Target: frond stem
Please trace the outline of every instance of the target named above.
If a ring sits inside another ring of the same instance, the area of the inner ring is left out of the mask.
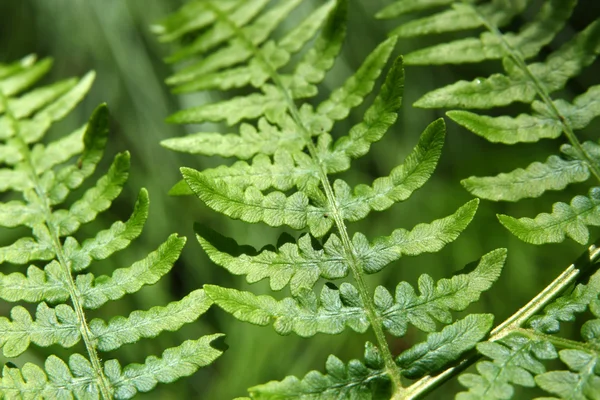
[[[343,219],[336,202],[334,193],[326,171],[314,145],[311,136],[310,131],[303,122],[295,102],[277,72],[264,57],[260,51],[222,11],[208,2],[207,5],[218,18],[228,25],[253,54],[256,59],[260,61],[274,84],[281,92],[291,116],[295,123],[301,131],[305,139],[310,156],[317,164],[320,182],[323,186],[330,210],[330,215],[334,220],[340,236],[353,277],[356,283],[358,292],[365,307],[368,319],[376,337],[377,342],[385,363],[386,371],[393,384],[394,390],[392,399],[404,399],[404,389],[402,385],[400,372],[396,365],[386,340],[381,321],[375,310],[374,302],[361,273],[360,265],[355,256],[355,251],[349,236]]]
[[[572,348],[577,348],[572,341],[544,334],[522,327],[528,320],[557,298],[583,274],[588,274],[593,267],[600,261],[600,247],[598,242],[589,247],[576,262],[571,265],[536,296],[520,309],[490,332],[487,341],[493,342],[501,339],[512,333],[516,332],[530,337],[534,334],[538,339],[543,335],[544,340],[549,340],[561,347]],[[473,350],[466,355],[463,359],[457,362],[453,366],[434,376],[425,376],[407,388],[407,395],[404,399],[409,400],[421,398],[481,359],[482,355]],[[593,348],[585,347],[584,351],[588,352]],[[595,347],[593,351],[598,352]]]
[[[471,4],[463,0],[463,3],[467,5],[477,16],[487,29],[499,39],[508,55],[525,74],[533,84],[538,95],[554,115],[555,118],[561,122],[563,132],[569,142],[575,149],[581,160],[584,160],[597,180],[600,182],[600,168],[594,161],[594,160],[583,147],[577,138],[570,124],[557,108],[545,87],[542,83],[531,71],[519,52],[512,47],[506,40],[500,29],[490,21]]]
[[[61,242],[58,228],[52,224],[47,222],[51,220],[52,214],[52,209],[43,187],[35,170],[35,165],[31,157],[31,153],[28,145],[18,133],[18,127],[15,123],[15,127],[17,133],[15,138],[22,154],[27,162],[31,178],[34,184],[34,190],[42,203],[45,220],[44,224],[50,233],[57,259],[61,268],[67,287],[71,301],[79,323],[79,329],[91,363],[96,376],[98,386],[103,399],[108,400],[114,399],[110,388],[111,386],[103,371],[100,359],[96,350],[90,329],[86,319],[79,292],[74,281],[69,264],[65,256],[64,250]],[[17,121],[10,112],[9,108],[5,107],[6,112],[10,119]]]

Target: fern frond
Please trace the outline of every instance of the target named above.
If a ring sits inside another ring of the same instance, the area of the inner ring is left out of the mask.
[[[320,333],[339,334],[347,327],[359,333],[373,329],[381,359],[376,369],[355,360],[347,368],[338,358],[330,358],[326,376],[312,371],[302,381],[294,377],[249,389],[254,398],[330,398],[337,396],[386,398],[376,392],[380,386],[400,397],[404,391],[401,371],[385,339],[385,330],[398,337],[405,334],[409,323],[434,335],[403,359],[407,369],[426,372],[451,362],[484,337],[491,326],[491,316],[472,316],[453,324],[452,311],[463,310],[496,280],[506,257],[503,249],[485,255],[475,270],[436,282],[425,274],[419,281],[419,295],[406,281],[398,284],[395,298],[382,286],[370,292],[363,276],[377,272],[402,256],[434,252],[456,239],[472,219],[479,201],[470,201],[450,216],[406,230],[397,228],[390,236],[371,240],[358,231],[351,239],[346,224],[364,219],[372,211],[383,211],[407,199],[431,177],[438,163],[445,137],[445,124],[441,119],[429,124],[406,159],[387,175],[367,184],[350,185],[341,177],[332,180],[331,176],[349,170],[352,160],[364,156],[395,122],[403,99],[404,77],[402,58],[396,58],[384,74],[397,40],[389,37],[368,54],[356,72],[320,102],[312,101],[327,70],[331,68],[344,38],[347,0],[328,1],[286,32],[277,33],[274,28],[298,2],[292,1],[263,2],[244,2],[244,6],[257,12],[242,11],[241,1],[225,12],[230,3],[207,0],[185,6],[162,24],[162,34],[169,39],[182,35],[171,21],[184,21],[185,33],[198,33],[198,39],[175,53],[173,61],[185,54],[199,56],[194,64],[181,70],[168,79],[176,92],[215,89],[245,88],[245,94],[195,106],[175,113],[167,120],[177,123],[219,122],[229,126],[239,124],[238,133],[227,127],[227,133],[205,132],[165,140],[162,145],[176,151],[241,159],[233,164],[199,171],[189,168],[180,168],[185,182],[173,187],[172,194],[195,194],[210,208],[233,219],[306,231],[296,239],[284,234],[277,247],[266,247],[259,251],[236,243],[203,226],[196,226],[197,238],[211,260],[252,283],[268,278],[273,291],[290,286],[291,297],[281,299],[214,285],[203,286],[208,296],[219,306],[240,320],[259,325],[273,324],[279,334],[293,333],[306,337]],[[361,122],[342,134],[335,133],[336,122],[344,119],[371,94],[375,95]],[[318,295],[313,290],[320,279],[333,280],[350,276],[353,280],[339,285],[327,281]],[[440,356],[438,365],[422,355],[423,351]],[[218,32],[224,32],[215,46],[210,38]],[[202,11],[208,15],[201,17],[193,13]],[[374,90],[383,74],[383,83]]]
[[[128,318],[116,316],[107,323],[97,318],[88,322],[87,311],[124,295],[136,292],[144,285],[153,284],[169,271],[181,252],[186,239],[173,235],[157,250],[132,266],[116,269],[111,276],[94,276],[93,272],[83,273],[96,260],[102,260],[127,247],[140,235],[148,215],[148,193],[142,189],[130,220],[117,223],[80,243],[74,236],[82,225],[90,222],[109,208],[126,183],[129,170],[129,153],[118,154],[106,173],[69,205],[64,204],[72,190],[80,187],[94,172],[102,157],[108,134],[108,111],[105,105],[98,107],[86,125],[70,134],[47,144],[40,143],[52,123],[66,116],[83,98],[91,86],[95,74],[91,73],[79,80],[69,80],[32,90],[17,97],[13,97],[35,83],[49,69],[50,61],[35,62],[32,57],[0,70],[0,138],[1,142],[0,191],[11,191],[22,194],[22,199],[0,203],[0,227],[29,227],[32,236],[18,238],[15,242],[0,249],[0,263],[30,264],[26,272],[0,273],[0,298],[9,302],[37,303],[35,315],[19,304],[10,308],[10,317],[0,317],[0,347],[5,357],[14,358],[27,351],[32,344],[45,347],[59,345],[69,349],[82,341],[86,351],[85,355],[71,354],[68,364],[51,355],[41,367],[27,362],[21,369],[5,366],[0,379],[0,395],[9,398],[88,398],[119,399],[130,398],[138,391],[149,391],[159,382],[170,382],[188,375],[217,358],[222,352],[209,344],[222,335],[207,336],[164,351],[162,359],[150,356],[144,364],[126,365],[122,371],[118,360],[101,361],[99,353],[119,348],[123,345],[154,337],[166,330],[176,330],[200,317],[213,303],[200,289],[181,300],[145,311],[133,311]],[[77,162],[70,160],[79,154]]]
[[[495,201],[517,201],[523,198],[540,196],[547,190],[564,190],[568,185],[593,179],[600,180],[600,164],[595,143],[584,143],[578,139],[575,132],[584,128],[600,113],[596,102],[598,86],[592,86],[571,101],[551,97],[595,61],[600,51],[600,21],[596,20],[542,60],[536,60],[544,46],[549,45],[562,30],[576,5],[576,0],[545,0],[531,21],[522,26],[518,32],[505,32],[501,30],[511,19],[524,11],[526,2],[487,1],[476,5],[452,1],[437,1],[395,2],[377,15],[382,18],[390,18],[419,9],[431,9],[432,15],[401,25],[393,33],[402,36],[414,36],[480,27],[485,28],[478,38],[474,37],[452,41],[416,51],[405,56],[405,62],[412,65],[474,63],[486,60],[501,60],[504,72],[468,81],[460,81],[427,93],[415,102],[415,106],[430,108],[491,109],[515,103],[531,104],[531,112],[515,116],[503,115],[492,117],[465,110],[449,110],[447,115],[457,123],[491,142],[509,144],[559,138],[563,134],[569,144],[560,149],[563,154],[550,156],[546,162],[535,162],[526,167],[492,177],[471,177],[462,181],[467,190],[479,197]],[[571,207],[563,203],[554,204],[552,218],[543,212],[534,219],[499,216],[500,222],[523,241],[538,244],[564,241],[565,235],[584,245],[588,240],[586,225],[595,225],[595,211],[590,211],[581,217],[583,196],[575,196]],[[449,27],[448,18],[452,16],[456,18]],[[566,222],[574,218],[578,222]]]
[[[583,262],[577,262],[560,276],[544,291],[522,309],[527,313],[531,310],[539,310],[531,317],[526,319],[521,316],[516,319],[512,318],[493,331],[488,341],[479,343],[476,347],[479,354],[489,359],[477,363],[477,373],[467,373],[459,376],[459,382],[470,390],[458,394],[456,398],[460,400],[491,399],[509,399],[514,397],[515,385],[526,387],[538,387],[560,398],[577,399],[594,399],[598,394],[597,385],[600,379],[597,368],[598,356],[598,333],[600,310],[600,272],[593,273],[585,283],[579,283],[569,292],[551,301],[541,311],[540,306],[544,304],[543,296],[550,296],[545,300],[552,300],[552,292],[568,283],[567,276],[577,276],[577,269],[584,270],[587,264],[597,270],[597,249],[592,245],[589,255],[585,253]],[[588,308],[597,319],[590,319],[581,326],[581,335],[584,341],[576,341],[557,336],[561,323],[575,320],[576,314],[585,312]],[[545,361],[559,358],[570,370],[549,370]],[[561,280],[565,281],[557,285]]]

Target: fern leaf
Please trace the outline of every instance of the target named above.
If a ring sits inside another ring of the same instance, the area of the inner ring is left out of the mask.
[[[185,240],[174,235],[155,252],[130,267],[116,269],[111,277],[77,273],[89,267],[92,261],[104,259],[130,245],[140,234],[148,214],[148,194],[142,189],[131,218],[126,222],[118,222],[81,243],[74,237],[81,225],[92,221],[108,208],[121,191],[128,177],[129,153],[123,153],[116,156],[107,173],[68,207],[62,205],[70,191],[79,187],[93,174],[103,154],[108,134],[108,113],[105,105],[98,107],[84,127],[47,144],[39,143],[53,123],[65,117],[83,98],[90,88],[95,74],[91,73],[79,80],[69,80],[30,91],[17,98],[11,97],[35,83],[49,69],[50,61],[38,63],[29,59],[4,70],[0,69],[0,133],[0,156],[3,161],[0,171],[0,190],[21,192],[22,199],[0,203],[0,226],[29,228],[32,236],[18,238],[15,242],[0,249],[0,262],[23,264],[42,261],[43,267],[31,264],[25,273],[0,274],[0,298],[9,302],[23,301],[38,304],[34,317],[20,304],[10,308],[10,318],[0,317],[0,347],[6,357],[16,357],[27,351],[31,344],[44,347],[59,345],[68,349],[83,341],[86,355],[71,354],[68,365],[54,355],[48,358],[43,367],[28,363],[22,369],[5,367],[0,378],[0,394],[8,398],[130,398],[136,390],[148,391],[159,382],[169,382],[192,373],[212,361],[223,352],[210,347],[210,342],[220,334],[164,351],[163,359],[149,358],[144,366],[127,366],[121,375],[114,375],[114,361],[101,362],[98,352],[115,349],[124,344],[155,336],[165,330],[176,330],[198,318],[211,304],[202,290],[194,292],[180,301],[145,311],[133,311],[128,318],[116,317],[107,324],[97,319],[87,323],[87,309],[100,307],[105,302],[139,290],[143,285],[152,284],[169,271],[179,255]],[[118,387],[110,383],[108,367],[113,367],[111,378],[116,378]],[[68,163],[76,155],[81,155],[76,163]],[[137,374],[135,383],[130,378]],[[168,367],[168,373],[161,370]]]
[[[391,38],[379,45],[372,53],[368,55],[355,74],[351,77],[339,88],[333,91],[328,99],[320,103],[316,110],[318,114],[326,116],[333,120],[341,120],[347,117],[351,109],[362,103],[364,97],[372,91],[374,85],[374,81],[378,78],[392,51],[396,42],[396,38]]]
[[[204,175],[215,181],[221,181],[228,185],[232,185],[242,189],[252,186],[262,191],[271,188],[283,191],[288,190],[296,186],[300,188],[318,185],[318,170],[307,155],[301,152],[289,153],[283,150],[277,150],[273,156],[273,160],[263,154],[256,155],[250,164],[240,160],[230,167],[220,166],[214,169],[203,170]]]
[[[126,248],[135,239],[141,234],[143,227],[148,216],[149,204],[148,192],[143,188],[140,193],[133,212],[129,220],[125,222],[117,221],[107,230],[100,231],[94,238],[86,239],[81,246],[74,240],[65,239],[65,257],[72,262],[72,267],[74,271],[79,271],[83,270],[89,266],[92,260],[102,260],[107,258],[116,252]]]
[[[456,7],[454,9],[440,12],[431,16],[413,20],[391,31],[391,35],[396,35],[400,37],[407,37],[477,28],[483,24],[476,16],[470,8]],[[478,13],[490,18],[496,25],[503,25],[507,23],[517,14],[522,11],[526,4],[525,1],[514,1],[509,4],[500,1],[496,1],[478,6]],[[430,3],[427,5],[437,5],[441,2]]]
[[[539,214],[535,219],[527,218],[518,219],[505,215],[498,215],[498,219],[509,231],[522,240],[534,244],[562,242],[566,235],[581,244],[588,243],[589,233],[587,226],[600,226],[600,217],[597,208],[600,203],[600,188],[592,188],[587,196],[577,196],[568,204],[560,202],[553,205],[552,214],[545,213]]]
[[[401,354],[396,361],[401,370],[403,375],[409,378],[418,378],[431,373],[437,371],[447,364],[457,359],[462,353],[473,348],[491,329],[493,321],[493,314],[472,314],[446,327],[442,331],[428,334],[427,340],[412,347]]]
[[[498,249],[483,256],[474,270],[467,274],[458,274],[449,279],[442,279],[436,283],[426,274],[420,275],[418,284],[420,295],[416,294],[414,288],[406,282],[400,282],[395,291],[395,299],[382,285],[375,290],[375,305],[382,318],[382,322],[386,329],[394,336],[404,336],[409,322],[421,330],[428,332],[436,331],[435,319],[447,325],[452,322],[451,310],[461,311],[465,309],[469,304],[478,300],[482,292],[490,288],[492,284],[499,276],[506,258],[506,249]]]
[[[383,372],[384,364],[378,349],[368,341],[365,346],[365,352],[364,361],[352,360],[346,365],[338,358],[332,355],[328,357],[325,367],[327,374],[325,375],[317,371],[311,371],[301,380],[293,376],[289,376],[280,382],[274,381],[249,388],[249,391],[253,398],[266,399],[297,398],[311,400],[339,398],[350,398],[354,399],[371,398],[371,393],[384,393],[389,391],[389,381]]]
[[[561,322],[573,321],[575,318],[575,313],[581,313],[585,311],[591,303],[595,301],[600,293],[600,274],[596,273],[589,278],[588,284],[578,284],[572,292],[559,298],[544,308],[544,315],[535,316],[528,322],[535,330],[547,333],[554,333],[558,332]]]
[[[390,18],[415,10],[432,8],[432,15],[400,26],[396,32],[412,35],[467,29],[476,25],[486,29],[477,37],[469,37],[418,50],[405,56],[406,64],[424,64],[476,63],[486,60],[501,60],[504,71],[470,81],[462,80],[426,93],[414,105],[420,107],[435,108],[492,109],[518,102],[531,104],[531,112],[516,116],[502,115],[492,117],[465,110],[452,110],[447,113],[454,121],[487,140],[496,143],[512,144],[558,138],[563,134],[569,143],[560,148],[567,160],[552,154],[544,164],[537,162],[526,167],[492,177],[471,177],[463,181],[465,188],[477,196],[496,201],[517,201],[524,198],[541,196],[546,190],[565,190],[569,184],[600,178],[600,163],[595,143],[580,143],[575,131],[585,128],[600,112],[596,103],[598,86],[592,86],[572,101],[551,98],[554,93],[564,88],[567,82],[578,75],[595,60],[600,52],[600,20],[594,21],[559,46],[552,43],[563,29],[576,4],[575,0],[545,0],[540,6],[534,18],[522,26],[518,32],[502,31],[502,27],[514,16],[524,11],[526,2],[487,1],[476,4],[428,1],[416,6],[395,2],[381,14],[381,18]],[[521,240],[537,244],[563,241],[567,236],[582,244],[588,240],[587,225],[597,225],[596,211],[593,207],[593,193],[587,199],[583,196],[575,196],[570,206],[564,203],[555,203],[553,214],[540,214],[535,219],[500,216],[501,222]],[[539,55],[545,46],[558,47],[540,62],[527,61]],[[448,29],[447,16],[454,16],[458,20]],[[464,23],[459,17],[470,15],[470,22]],[[452,4],[452,10],[444,7]]]
[[[409,53],[405,60],[408,65],[449,64],[469,63],[480,62],[486,60],[503,58],[505,55],[502,43],[493,33],[485,32],[478,38],[468,38],[432,46]],[[518,48],[524,58],[530,58],[539,53],[543,46],[547,45],[562,28],[570,16],[577,1],[550,0],[544,3],[534,19],[517,34],[506,33],[503,38],[511,47]],[[381,13],[380,18],[392,18],[398,15]],[[401,7],[402,1],[389,6],[399,5]],[[444,3],[452,3],[452,0]]]
[[[232,218],[254,223],[262,221],[271,226],[287,225],[295,229],[302,229],[308,226],[312,234],[317,237],[323,236],[332,227],[333,221],[323,217],[327,210],[322,207],[316,207],[309,204],[309,198],[302,192],[297,192],[287,198],[282,192],[274,191],[265,196],[257,188],[250,186],[244,191],[239,188],[230,186],[220,181],[212,181],[201,172],[188,168],[181,168],[182,173],[191,190],[210,207],[215,210],[224,213]]]
[[[351,195],[349,186],[343,180],[336,180],[333,187],[341,211],[344,218],[350,221],[356,221],[364,218],[371,209],[379,211],[384,210],[397,202],[406,200],[413,192],[419,188],[429,179],[437,165],[443,145],[445,136],[445,125],[441,119],[428,126],[421,136],[418,144],[408,156],[402,164],[392,170],[390,176],[376,179],[371,187],[363,184],[357,186]]]
[[[99,319],[90,320],[90,330],[98,342],[98,350],[103,351],[110,351],[118,348],[125,344],[137,342],[142,338],[156,337],[159,333],[166,330],[175,331],[185,324],[195,321],[213,304],[201,289],[192,292],[180,301],[173,302],[164,307],[154,307],[146,311],[133,311],[129,317],[114,317],[107,323]]]
[[[340,154],[344,154],[348,157],[347,164],[338,169],[328,168],[331,173],[345,170],[349,168],[350,158],[357,158],[366,154],[369,150],[371,144],[381,139],[388,129],[397,120],[397,112],[402,103],[402,99],[404,86],[404,71],[402,65],[402,58],[397,58],[387,74],[385,82],[373,103],[366,111],[363,120],[352,128],[347,136],[343,136],[338,139],[333,146],[332,158]]]
[[[557,156],[550,156],[545,163],[534,162],[525,169],[520,168],[508,173],[503,173],[493,177],[471,177],[462,181],[462,185],[473,194],[482,198],[497,201],[517,201],[523,198],[538,197],[548,190],[562,190],[569,184],[586,181],[590,175],[587,165],[579,160],[566,161]]]
[[[15,357],[26,351],[31,342],[43,347],[58,344],[68,349],[80,341],[80,336],[78,320],[74,310],[70,306],[63,304],[59,305],[54,309],[50,308],[45,302],[38,304],[35,321],[24,307],[18,306],[11,309],[11,320],[0,316],[0,331],[1,335],[0,346],[6,357]]]
[[[369,325],[364,307],[356,289],[348,283],[343,283],[339,289],[333,284],[326,285],[322,290],[319,300],[312,291],[303,291],[295,298],[288,298],[278,301],[269,296],[256,296],[251,293],[209,285],[203,286],[207,293],[216,304],[240,320],[259,325],[265,325],[273,323],[276,331],[281,334],[287,334],[294,332],[300,336],[305,337],[314,336],[318,332],[333,334],[342,332],[346,326],[358,332],[365,332]]]
[[[345,277],[349,271],[346,261],[339,249],[341,242],[335,234],[331,234],[321,249],[316,249],[309,234],[301,235],[296,243],[286,242],[275,251],[266,248],[259,253],[249,246],[240,246],[232,240],[223,237],[217,233],[204,227],[196,226],[196,237],[211,260],[236,275],[247,275],[248,283],[254,283],[266,278],[270,278],[270,286],[272,290],[280,290],[289,284],[292,295],[298,295],[302,289],[311,289],[321,276],[327,279],[333,279]]]
[[[340,250],[341,242],[337,235],[331,234],[321,249],[315,248],[309,235],[302,235],[295,244],[287,241],[275,251],[266,248],[259,253],[249,246],[240,246],[232,240],[225,238],[208,228],[197,226],[197,238],[211,260],[236,275],[247,275],[247,282],[254,283],[266,278],[270,279],[271,290],[280,290],[289,284],[293,295],[298,295],[301,289],[311,289],[320,277],[331,280],[345,277],[349,271],[347,261]],[[357,257],[366,273],[373,273],[382,269],[388,264],[404,255],[416,255],[430,251],[438,251],[446,244],[456,239],[472,219],[477,208],[478,200],[473,200],[462,207],[453,215],[434,221],[430,224],[420,224],[410,231],[402,229],[395,230],[390,237],[377,238],[371,245],[363,234],[357,233],[353,239]]]
[[[456,400],[496,399],[507,399],[512,397],[514,393],[513,384],[529,387],[535,386],[534,376],[546,373],[546,368],[539,360],[556,359],[558,355],[554,347],[548,341],[532,340],[516,334],[514,334],[495,342],[485,342],[477,344],[477,351],[494,361],[483,361],[477,364],[477,374],[468,373],[460,375],[459,380],[461,384],[469,389],[469,391],[458,393]]]
[[[401,228],[394,230],[390,236],[376,238],[370,245],[365,236],[357,232],[353,238],[353,243],[356,249],[357,257],[360,261],[363,269],[367,273],[376,273],[392,262],[404,255],[414,256],[427,252],[433,252],[441,250],[446,244],[456,239],[461,232],[465,229],[472,219],[477,209],[478,201],[472,200],[461,207],[454,214],[444,218],[436,220],[429,224],[419,224],[410,231]]]
[[[124,184],[127,180],[129,174],[130,158],[129,153],[123,153],[116,156],[106,175],[99,179],[95,186],[87,190],[82,197],[73,204],[68,211],[64,210],[60,210],[53,214],[53,218],[48,222],[58,227],[61,236],[69,235],[73,233],[83,224],[91,221],[95,219],[98,213],[106,210],[120,193]]]
[[[597,355],[593,355],[583,351],[577,350],[566,349],[560,351],[559,355],[562,361],[570,367],[575,372],[565,371],[552,371],[536,376],[535,381],[543,390],[559,396],[565,399],[594,399],[600,391],[600,377],[594,374],[598,361]]]
[[[0,273],[0,297],[6,301],[15,302],[20,301],[35,302],[39,302],[44,300],[50,302],[65,301],[69,296],[68,290],[63,279],[64,276],[57,261],[52,261],[45,266],[43,270],[33,265],[27,268],[27,275],[17,272],[6,275]]]
[[[204,336],[197,340],[187,340],[177,347],[166,349],[163,353],[161,358],[154,356],[148,356],[143,364],[129,364],[122,369],[117,360],[108,360],[105,365],[105,371],[108,378],[115,388],[115,399],[130,399],[138,392],[147,392],[153,389],[157,383],[171,383],[182,377],[190,376],[201,367],[209,365],[224,352],[210,345],[224,335],[215,333],[212,335]]]
[[[274,324],[275,330],[281,334],[287,334],[293,331],[301,336],[312,336],[318,332],[334,334],[339,333],[347,326],[356,331],[363,332],[368,328],[367,315],[368,311],[355,288],[346,282],[338,288],[329,282],[322,290],[319,299],[310,291],[302,291],[298,296],[278,301],[269,296],[256,296],[250,293],[205,284],[206,292],[218,306],[231,313],[238,319],[260,325]],[[420,296],[416,295],[413,288],[407,282],[402,282],[397,286],[395,299],[382,285],[376,288],[374,303],[382,324],[394,336],[404,336],[409,322],[423,330],[431,332],[436,328],[433,318],[447,324],[453,321],[449,310],[463,310],[472,302],[478,300],[481,292],[487,290],[499,275],[506,256],[506,250],[496,250],[482,258],[477,268],[470,274],[458,275],[449,280],[443,279],[435,285],[432,278],[424,274],[419,279]]]
[[[172,234],[157,250],[151,253],[145,258],[133,264],[129,267],[116,269],[110,277],[104,275],[95,278],[90,274],[77,276],[76,284],[86,308],[93,309],[100,307],[108,301],[118,299],[126,294],[138,291],[142,286],[156,283],[161,277],[168,273],[177,259],[186,241],[185,238]]]
[[[505,116],[497,117],[491,117],[461,110],[456,110],[447,112],[448,117],[478,135],[493,143],[513,144],[522,142],[525,143],[536,142],[544,138],[548,138],[552,139],[557,138],[562,134],[562,128],[559,122],[552,118],[541,115],[535,115],[521,114],[515,118]]]
[[[194,64],[177,72],[168,81],[178,91],[243,88],[246,94],[193,106],[169,117],[169,122],[184,123],[220,122],[230,126],[240,123],[238,131],[196,133],[184,138],[173,138],[162,142],[165,147],[194,154],[234,157],[242,161],[202,171],[181,168],[185,183],[177,183],[170,192],[181,196],[193,192],[210,208],[231,218],[277,227],[286,225],[296,230],[307,230],[296,240],[284,234],[276,247],[268,245],[259,251],[222,236],[203,226],[196,226],[197,238],[211,260],[253,283],[267,278],[273,291],[290,286],[291,297],[279,298],[205,284],[204,290],[214,303],[238,319],[258,325],[273,325],[277,333],[309,337],[318,333],[337,334],[348,328],[360,333],[373,329],[379,347],[370,346],[378,364],[353,361],[347,366],[334,356],[329,359],[326,375],[313,371],[303,379],[291,377],[249,389],[253,398],[399,398],[404,392],[401,373],[385,339],[385,329],[396,336],[405,333],[409,323],[433,333],[438,330],[436,320],[449,327],[431,336],[425,346],[446,364],[471,347],[486,334],[491,322],[489,316],[473,316],[453,324],[452,311],[463,310],[497,279],[505,259],[504,249],[485,255],[476,270],[437,282],[424,274],[419,281],[420,296],[405,282],[399,283],[396,299],[381,286],[371,295],[363,275],[376,272],[403,255],[414,255],[441,249],[467,227],[477,209],[478,201],[471,201],[449,216],[408,230],[398,229],[391,236],[371,241],[359,232],[350,240],[346,223],[364,219],[372,210],[380,211],[407,199],[429,179],[438,163],[445,136],[445,122],[438,120],[428,126],[405,161],[385,177],[352,187],[342,179],[330,180],[330,175],[348,170],[352,159],[365,155],[396,121],[405,83],[401,57],[394,60],[372,104],[367,106],[364,118],[344,136],[334,133],[335,122],[345,118],[371,94],[395,46],[396,38],[389,38],[372,51],[354,74],[316,105],[308,100],[318,94],[317,86],[333,63],[345,35],[346,0],[327,1],[290,29],[275,29],[280,20],[276,16],[260,34],[254,31],[270,13],[293,7],[295,2],[274,1],[243,21],[235,11],[225,12],[227,5],[205,0],[201,6],[185,6],[173,18],[183,24],[186,34],[197,33],[199,40],[183,45],[185,50],[200,56]],[[415,371],[442,367],[413,350],[408,362]],[[349,277],[339,287],[328,281],[318,295],[312,290],[321,278],[331,280]],[[218,49],[209,39],[219,28],[223,30]],[[172,25],[162,33],[180,35]],[[204,17],[193,15],[191,10],[210,14]],[[200,52],[201,42],[209,43]],[[324,236],[323,245],[316,241]]]
[[[283,129],[271,124],[264,118],[260,118],[256,128],[249,124],[243,123],[240,127],[240,134],[231,134],[209,133],[203,132],[189,135],[185,137],[168,139],[161,142],[164,147],[177,151],[210,156],[217,155],[224,157],[235,157],[241,159],[248,159],[258,153],[272,156],[278,150],[286,150],[290,152],[301,151],[305,144],[303,138],[295,132],[293,123],[283,121]]]

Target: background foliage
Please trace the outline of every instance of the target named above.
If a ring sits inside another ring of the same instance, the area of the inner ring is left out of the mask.
[[[183,165],[201,169],[218,164],[219,160],[188,156],[160,148],[159,140],[182,135],[182,127],[164,123],[164,118],[187,105],[200,103],[200,94],[176,97],[169,94],[163,82],[170,71],[162,60],[169,48],[158,43],[148,27],[181,5],[178,0],[116,1],[25,0],[21,1],[0,1],[0,61],[7,62],[31,53],[54,57],[55,63],[47,82],[96,70],[98,78],[85,102],[66,120],[54,126],[51,137],[74,129],[101,102],[109,102],[113,122],[107,155],[128,149],[132,155],[130,185],[110,210],[84,229],[94,233],[109,226],[115,219],[126,219],[140,187],[147,187],[153,201],[146,230],[138,240],[139,248],[155,248],[170,231],[193,238],[192,221],[202,221],[226,235],[259,248],[275,241],[281,230],[258,224],[247,230],[247,225],[212,213],[193,197],[168,198],[165,194],[180,177],[178,167]],[[335,337],[319,335],[309,340],[293,336],[281,337],[271,329],[241,323],[214,307],[204,319],[175,333],[165,334],[150,343],[142,342],[122,349],[121,358],[124,362],[139,361],[138,353],[157,353],[195,335],[227,331],[230,349],[212,366],[201,370],[192,378],[158,388],[144,398],[205,398],[224,399],[244,395],[247,387],[291,374],[301,376],[310,369],[321,369],[328,354],[334,353],[343,360],[362,357],[364,340],[373,340],[369,335],[351,334]],[[525,200],[515,204],[482,202],[475,219],[458,240],[438,253],[423,255],[417,259],[403,258],[380,273],[369,277],[369,285],[382,284],[392,290],[390,282],[405,280],[413,283],[424,272],[439,280],[496,247],[508,247],[511,251],[502,277],[470,312],[494,312],[497,323],[511,314],[548,283],[584,249],[572,241],[553,245],[531,246],[516,239],[496,221],[495,213],[526,217],[548,209],[560,196],[550,193],[539,199]],[[552,141],[514,147],[509,150],[487,142],[449,121],[446,143],[438,168],[428,184],[400,207],[373,214],[366,220],[351,227],[370,236],[384,235],[394,229],[449,215],[472,197],[458,183],[469,175],[493,175],[543,158],[556,147]],[[407,67],[405,99],[399,121],[370,154],[355,163],[355,182],[366,181],[385,174],[405,157],[427,123],[442,115],[442,110],[419,110],[409,106],[425,92],[460,79],[469,80],[492,73],[483,66]],[[206,283],[246,289],[239,279],[212,264],[199,246],[191,240],[170,276],[126,299],[132,308],[143,309],[179,298]],[[371,17],[386,4],[385,0],[350,0],[348,36],[340,58],[325,81],[326,93],[340,84],[399,21],[381,22]],[[600,14],[600,4],[592,0],[580,1],[566,30],[579,31]],[[597,82],[597,62],[565,87],[566,98]],[[435,38],[400,40],[396,50],[402,54],[434,42]],[[415,330],[394,343],[396,354],[423,338]],[[142,257],[132,247],[113,258],[112,263],[125,264]],[[320,1],[309,1],[286,22],[293,25]],[[0,245],[11,243],[21,232],[0,229]],[[590,139],[600,126],[596,120],[580,136]],[[578,184],[566,189],[571,193],[587,191]],[[338,123],[349,128],[359,121],[351,119]],[[47,351],[40,348],[35,356],[44,359]],[[598,238],[599,229],[591,228],[591,238]],[[8,308],[0,308],[0,315],[8,314]],[[566,324],[575,333],[579,327]],[[269,291],[265,281],[260,288]]]

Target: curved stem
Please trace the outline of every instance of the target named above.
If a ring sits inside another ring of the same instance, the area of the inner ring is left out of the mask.
[[[277,73],[263,56],[260,51],[228,17],[219,9],[211,4],[207,3],[213,13],[233,30],[238,38],[243,41],[256,59],[260,61],[269,76],[282,95],[286,103],[289,113],[305,139],[308,152],[318,168],[319,178],[324,190],[332,217],[339,232],[345,252],[345,256],[357,286],[358,291],[366,310],[368,320],[373,330],[385,364],[386,371],[394,386],[392,399],[400,399],[404,392],[402,385],[400,372],[396,365],[386,340],[381,319],[377,314],[373,299],[363,278],[360,264],[355,255],[355,249],[350,239],[341,213],[337,205],[334,193],[325,168],[312,141],[310,131],[304,123],[300,115],[298,108],[288,90]]]
[[[31,157],[31,153],[27,144],[20,136],[18,132],[18,126],[15,125],[17,132],[15,139],[26,162],[29,170],[31,180],[34,184],[34,189],[42,205],[44,216],[44,225],[50,234],[56,257],[61,269],[79,325],[79,329],[93,369],[95,373],[98,386],[103,399],[110,400],[113,398],[108,379],[104,374],[100,359],[96,350],[96,346],[91,332],[88,325],[81,299],[81,295],[76,285],[71,271],[70,264],[65,255],[60,236],[58,227],[50,223],[52,216],[52,209],[48,198],[35,170],[35,165]],[[6,106],[7,114],[14,122],[14,118]]]
[[[570,144],[571,144],[581,159],[586,162],[592,174],[600,181],[600,168],[593,159],[586,151],[577,138],[571,126],[565,117],[559,111],[542,82],[532,73],[522,56],[508,43],[500,30],[480,12],[476,7],[469,3],[464,2],[477,16],[487,29],[499,39],[507,54],[524,73],[532,83],[538,95],[554,116],[562,124],[562,130]]]

